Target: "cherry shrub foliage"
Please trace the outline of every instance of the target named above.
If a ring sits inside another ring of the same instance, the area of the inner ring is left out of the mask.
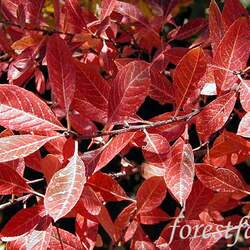
[[[216,244],[230,243],[233,239],[223,239],[223,232],[218,238],[187,238],[181,241],[176,234],[170,244],[171,229],[176,218],[184,210],[184,218],[180,218],[180,224],[194,226],[209,225],[212,231],[218,224],[223,229],[228,221],[237,225],[243,216],[249,214],[250,205],[249,198],[250,190],[247,177],[237,166],[243,165],[246,170],[250,151],[250,87],[248,62],[250,51],[250,22],[248,12],[238,0],[227,0],[218,6],[215,0],[211,1],[206,18],[196,18],[179,22],[184,1],[172,0],[125,1],[111,0],[98,1],[94,10],[79,0],[2,0],[0,7],[0,78],[0,177],[1,211],[15,209],[1,227],[0,236],[8,249],[91,249],[98,247],[128,246],[132,249],[209,249]],[[141,115],[149,99],[160,107],[153,117],[146,118]],[[133,151],[141,155],[143,161],[139,163],[129,157]],[[65,227],[66,221],[71,221],[71,227]]]

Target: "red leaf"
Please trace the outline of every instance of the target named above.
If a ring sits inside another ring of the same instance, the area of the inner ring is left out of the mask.
[[[76,230],[76,235],[80,238],[82,243],[86,249],[93,249],[95,245],[97,238],[98,227],[98,223],[92,221],[85,218],[79,214],[77,214],[76,218],[76,222],[75,226]]]
[[[150,75],[151,73],[151,83],[149,92],[149,96],[153,99],[157,101],[161,104],[163,105],[167,103],[173,103],[174,101],[174,93],[173,86],[168,79],[164,75],[157,71],[151,68]]]
[[[50,137],[34,135],[13,135],[15,136],[11,136],[0,138],[0,162],[5,162],[25,157],[35,152],[36,151],[49,141],[60,137],[62,135],[58,136]]]
[[[210,103],[198,114],[196,122],[196,128],[200,138],[203,141],[207,141],[211,134],[215,133],[217,131],[222,128],[228,119],[234,107],[236,100],[235,92],[231,92],[222,96],[221,96]]]
[[[166,184],[168,188],[181,205],[183,206],[191,191],[194,179],[194,158],[193,151],[191,145],[185,143],[183,139],[179,138],[172,147],[171,150],[172,157],[169,162],[164,177]]]
[[[118,231],[118,239],[124,236],[123,234],[124,230],[128,227],[132,219],[135,215],[136,209],[136,205],[137,204],[133,203],[123,209],[117,217],[115,221],[115,225]]]
[[[130,199],[125,192],[121,186],[110,176],[106,174],[99,172],[90,177],[92,178],[88,180],[87,184],[91,186],[96,192],[100,192],[101,195],[106,202],[109,201],[117,201],[130,200]]]
[[[2,230],[0,236],[1,236],[1,240],[8,241],[14,240],[30,232],[39,223],[41,219],[44,214],[44,208],[38,205],[33,207],[29,208],[22,209],[9,220]]]
[[[25,192],[29,192],[31,189],[27,184],[23,178],[14,170],[8,166],[2,165],[0,167],[0,193],[1,195],[16,194],[21,194]]]
[[[71,103],[74,96],[75,88],[75,69],[73,64],[72,59],[71,53],[65,41],[61,39],[58,35],[55,34],[48,39],[46,56],[49,74],[49,78],[53,93],[60,106],[65,109],[66,113],[68,112]]]
[[[52,178],[47,188],[45,196],[44,205],[45,203],[45,208],[49,215],[56,221],[66,215],[75,205],[79,199],[83,190],[86,181],[85,172],[85,168],[84,164],[78,155],[78,145],[76,141],[75,151],[73,156],[70,160],[66,167],[56,172]]]
[[[81,197],[82,200],[85,208],[90,214],[95,216],[99,214],[101,210],[103,205],[100,199],[99,198],[98,193],[95,193],[93,189],[91,187],[87,186],[85,186],[82,194]]]
[[[175,40],[183,40],[188,38],[194,35],[199,32],[207,26],[207,21],[202,18],[196,18],[183,25],[183,26],[174,30],[169,33],[168,37]]]
[[[158,134],[152,134],[146,133],[146,136],[144,140],[146,142],[146,146],[142,146],[143,154],[146,160],[151,163],[164,163],[170,156],[170,146],[167,140],[162,136]]]
[[[166,195],[166,186],[162,177],[152,177],[147,180],[145,180],[141,186],[139,188],[137,192],[136,199],[137,197],[137,213],[143,213],[148,212],[152,210],[160,205],[164,199]]]
[[[196,167],[196,174],[199,179],[203,184],[205,186],[208,188],[218,192],[246,192],[245,189],[244,185],[241,180],[238,176],[237,174],[230,170],[225,168],[217,168],[211,165],[207,164],[197,164]]]
[[[192,190],[186,202],[185,211],[185,218],[190,220],[191,219],[199,219],[199,214],[208,207],[208,205],[210,201],[214,195],[213,191],[212,191],[204,186],[199,180],[198,180],[194,182]]]
[[[50,226],[45,230],[35,230],[28,235],[27,236],[27,250],[40,250],[47,249],[50,241],[52,227]]]
[[[86,29],[86,23],[84,19],[84,18],[80,4],[78,0],[66,0],[65,3],[66,16],[67,20],[66,25],[70,24],[73,25],[75,33],[76,32],[80,32]]]
[[[238,135],[248,138],[250,138],[250,112],[246,113],[245,115],[240,122],[237,133]]]
[[[247,11],[241,4],[239,0],[226,0],[225,3],[222,14],[223,20],[225,25],[228,27],[236,20],[240,17],[243,16],[248,16],[248,12]]]
[[[100,19],[103,20],[107,17],[110,16],[114,9],[117,3],[117,1],[115,0],[103,0],[101,3],[101,12]]]
[[[117,2],[115,7],[115,11],[121,14],[121,15],[128,16],[132,21],[140,23],[144,26],[147,27],[148,25],[147,21],[144,17],[139,9],[134,5],[129,3],[118,1]]]
[[[31,92],[17,86],[4,84],[0,86],[0,125],[10,129],[22,131],[37,131],[60,130],[64,130],[64,129],[48,106],[39,98]]]
[[[99,171],[102,167],[106,166],[115,156],[125,148],[132,139],[134,137],[135,133],[133,132],[129,132],[127,133],[123,133],[116,136],[107,143],[103,151],[100,156],[100,157],[96,166],[95,172]]]
[[[106,80],[102,78],[97,69],[92,66],[74,61],[76,66],[77,71],[76,78],[76,89],[75,98],[81,99],[85,98],[86,100],[97,108],[102,110],[107,113],[108,105],[108,98],[110,90],[110,86]]]
[[[75,235],[64,230],[53,226],[50,240],[49,245],[49,249],[56,249],[75,250],[82,250],[83,248],[83,247],[80,241]]]
[[[161,209],[160,208],[156,208],[149,212],[143,213],[140,214],[140,223],[142,224],[151,225],[161,223],[161,222],[169,220],[169,218],[168,214]]]
[[[204,74],[206,70],[206,60],[204,52],[201,48],[194,48],[184,55],[184,56],[178,64],[174,72],[173,80],[174,82],[175,97],[177,108],[176,115],[181,108],[187,101],[195,89],[199,88],[198,84],[200,80]]]
[[[90,119],[86,118],[85,114],[80,113],[78,114],[70,114],[69,117],[71,125],[77,133],[84,135],[93,134],[96,132],[97,132],[97,130],[96,126]]]
[[[249,31],[249,23],[247,18],[242,17],[236,20],[229,28],[225,34],[218,47],[215,53],[213,61],[214,65],[225,69],[221,69],[215,68],[214,71],[215,81],[218,88],[224,91],[230,90],[233,86],[238,80],[237,76],[228,71],[228,70],[232,71],[236,70],[244,69],[246,65],[249,55],[250,50],[249,49],[250,42],[249,41],[250,32]]]
[[[41,170],[44,175],[46,179],[46,182],[49,183],[54,174],[60,169],[61,169],[62,165],[59,159],[60,158],[55,155],[49,154],[42,158],[40,162],[41,168]]]
[[[246,80],[242,81],[240,91],[240,101],[242,106],[246,112],[250,112],[250,81],[244,81]]]
[[[210,40],[213,50],[214,51],[215,51],[223,37],[224,34],[222,16],[220,10],[215,0],[212,0],[210,4],[209,11],[209,34]]]
[[[119,71],[114,80],[113,85],[110,92],[109,103],[109,107],[108,112],[109,122],[122,122],[131,117],[136,113],[140,106],[143,102],[148,93],[149,85],[150,87],[149,64],[142,61],[133,61],[125,66]]]

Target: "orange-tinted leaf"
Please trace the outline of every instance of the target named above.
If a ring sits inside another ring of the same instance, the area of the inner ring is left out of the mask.
[[[215,0],[212,0],[210,4],[209,11],[209,34],[210,40],[213,50],[214,51],[215,51],[224,35],[223,26],[222,16],[219,8]]]
[[[197,85],[204,74],[206,70],[206,60],[204,52],[201,48],[194,48],[184,55],[184,56],[178,64],[174,72],[173,81],[174,81],[175,99],[177,107],[176,114],[180,110],[187,101],[187,100],[191,95],[193,91],[200,87]]]
[[[86,181],[85,172],[85,167],[83,162],[78,155],[78,145],[76,141],[75,151],[73,156],[70,160],[66,167],[56,172],[53,176],[48,186],[46,191],[44,205],[45,203],[45,208],[49,215],[56,221],[66,215],[75,205],[79,199],[83,190]]]

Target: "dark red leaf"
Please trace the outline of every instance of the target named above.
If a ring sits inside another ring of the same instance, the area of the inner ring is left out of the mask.
[[[71,103],[74,96],[75,88],[75,80],[76,82],[75,69],[72,60],[71,53],[65,41],[55,34],[48,39],[46,56],[49,74],[50,83],[52,88],[53,94],[61,107],[65,109],[66,113],[68,112]]]

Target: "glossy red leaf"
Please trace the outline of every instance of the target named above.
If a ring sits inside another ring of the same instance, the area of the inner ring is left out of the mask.
[[[214,52],[218,46],[224,35],[223,24],[222,16],[219,8],[215,0],[213,0],[210,2],[209,13],[209,34],[210,40],[213,50]]]
[[[191,191],[194,179],[194,157],[192,148],[190,144],[186,144],[182,138],[179,138],[171,148],[171,153],[173,157],[169,160],[167,169],[166,169],[164,178],[168,188],[181,205],[183,206]]]
[[[156,248],[153,243],[152,243],[148,241],[139,241],[139,240],[135,242],[135,249],[140,250],[146,250],[144,249],[151,250],[155,250]]]
[[[224,24],[225,24],[227,28],[236,20],[240,17],[243,16],[248,16],[248,12],[247,11],[241,4],[239,0],[226,0],[225,3],[222,14]]]
[[[0,138],[0,162],[5,162],[25,157],[35,152],[36,151],[49,141],[61,137],[59,136],[49,137],[45,136],[31,135],[15,135],[11,136]]]
[[[137,213],[143,213],[148,212],[152,210],[160,205],[164,199],[166,195],[166,186],[163,178],[161,177],[152,177],[147,180],[145,180],[138,190],[136,195],[137,205]]]
[[[196,89],[200,87],[198,84],[200,80],[204,74],[206,70],[206,58],[204,53],[202,49],[198,47],[191,50],[186,54],[184,56],[178,64],[174,72],[173,80],[174,82],[175,99],[177,108],[176,115],[179,111],[187,101],[187,100]]]
[[[22,176],[21,176],[14,170],[8,166],[4,165],[1,165],[0,168],[0,193],[1,195],[16,194],[21,194],[25,192],[29,192],[31,189],[23,178]]]
[[[91,215],[97,216],[100,212],[102,208],[103,204],[102,205],[102,201],[100,198],[99,194],[95,192],[92,188],[86,185],[84,188],[83,192],[81,196],[82,201],[85,208]]]
[[[213,63],[215,65],[214,70],[214,75],[216,84],[219,89],[223,91],[230,90],[233,86],[238,80],[238,77],[229,71],[237,71],[245,68],[249,55],[250,51],[249,46],[249,38],[250,34],[249,29],[249,22],[247,18],[241,17],[234,22],[229,28],[218,46],[215,52]],[[220,67],[223,69],[216,68],[216,66]]]
[[[113,85],[110,92],[109,101],[109,105],[108,112],[109,122],[117,123],[118,122],[122,122],[131,117],[136,113],[140,106],[143,102],[147,95],[150,84],[149,65],[148,63],[141,61],[133,61],[125,66],[118,73],[113,81]]]
[[[97,192],[100,192],[101,195],[106,202],[109,201],[117,201],[130,200],[130,199],[127,195],[123,189],[116,180],[115,180],[110,176],[104,173],[98,172],[91,176],[87,183],[89,185]]]
[[[203,184],[205,186],[208,188],[218,192],[246,192],[244,184],[243,184],[241,179],[239,178],[237,174],[229,169],[217,167],[219,168],[217,168],[211,165],[207,164],[197,164],[196,167],[196,174],[199,179]]]
[[[10,129],[22,131],[36,131],[59,130],[65,130],[60,123],[56,118],[53,113],[47,105],[39,98],[32,93],[24,89],[14,85],[4,84],[0,86],[0,125]]]
[[[235,92],[229,92],[229,93],[219,97],[212,102],[210,103],[198,114],[196,122],[196,128],[200,138],[203,141],[207,141],[207,140],[211,135],[217,131],[222,128],[227,121],[234,107],[236,101],[236,97]]]
[[[49,74],[49,78],[52,89],[53,94],[55,98],[61,107],[65,109],[66,113],[68,112],[71,103],[74,96],[75,88],[75,80],[76,82],[75,69],[72,60],[71,53],[65,41],[55,34],[49,38],[47,44],[47,49],[46,56]]]
[[[85,167],[83,162],[78,155],[78,145],[76,141],[75,151],[73,156],[70,160],[66,167],[56,172],[53,176],[47,188],[45,195],[45,199],[44,204],[45,204],[45,208],[49,215],[56,221],[66,215],[75,205],[79,199],[83,190],[86,181],[85,172]]]
[[[145,144],[146,145],[142,146],[143,154],[146,160],[151,163],[164,163],[170,156],[170,146],[166,138],[158,134],[146,133],[146,136],[144,140]]]
[[[11,241],[16,239],[27,234],[33,229],[37,226],[41,219],[44,214],[44,209],[41,205],[37,205],[35,206],[30,208],[26,208],[21,210],[14,215],[7,223],[1,231],[0,235],[2,240],[7,241]]]
[[[238,135],[248,138],[250,138],[250,112],[246,113],[245,115],[240,122],[237,133]]]

